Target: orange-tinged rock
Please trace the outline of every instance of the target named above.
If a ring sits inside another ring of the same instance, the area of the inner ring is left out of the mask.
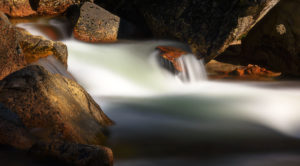
[[[228,74],[232,75],[245,76],[245,75],[254,76],[277,76],[281,74],[277,73],[276,73],[268,70],[264,68],[260,67],[257,65],[248,64],[250,65],[242,67],[237,68]]]
[[[157,49],[161,52],[160,56],[167,60],[171,62],[176,70],[181,72],[182,70],[182,69],[177,60],[177,58],[181,57],[182,55],[187,54],[187,52],[175,47],[167,46],[159,46],[155,48]]]

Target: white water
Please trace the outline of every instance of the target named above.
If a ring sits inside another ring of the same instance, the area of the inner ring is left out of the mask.
[[[197,144],[201,139],[224,141],[234,143],[238,138],[242,143],[244,139],[266,139],[265,144],[277,137],[272,134],[265,134],[273,131],[279,135],[283,134],[287,137],[300,138],[300,87],[298,82],[285,83],[281,82],[268,83],[262,82],[225,82],[203,81],[206,77],[200,74],[205,72],[199,63],[186,55],[181,62],[189,74],[180,76],[184,80],[192,80],[190,84],[183,83],[159,66],[154,56],[156,54],[155,47],[159,45],[167,45],[187,49],[184,44],[168,41],[124,41],[114,44],[88,44],[71,39],[64,42],[68,45],[69,57],[68,62],[69,70],[73,75],[98,101],[106,113],[118,124],[111,128],[111,136],[110,141],[112,146],[121,147],[125,144],[135,145],[140,140],[154,140],[163,138],[167,140],[176,140],[173,146],[184,146],[190,142]],[[142,145],[148,148],[156,145],[157,141],[152,141],[148,146]],[[27,29],[34,32],[38,30],[35,29]],[[166,145],[169,141],[164,142],[160,139]],[[159,151],[165,147],[161,146]]]

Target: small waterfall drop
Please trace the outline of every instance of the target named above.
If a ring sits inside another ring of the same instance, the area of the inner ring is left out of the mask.
[[[179,64],[182,69],[182,71],[176,76],[181,80],[184,82],[192,82],[190,83],[206,80],[207,78],[207,76],[205,68],[202,60],[198,60],[193,54],[186,54],[188,55],[183,55],[177,59],[178,64]]]

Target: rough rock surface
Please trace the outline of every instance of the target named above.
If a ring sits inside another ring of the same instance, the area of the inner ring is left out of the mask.
[[[35,15],[41,15],[54,16],[63,14],[67,9],[69,7],[73,5],[78,5],[86,1],[90,1],[92,2],[94,0],[0,0],[0,11],[1,11],[13,17],[23,17]]]
[[[3,13],[10,15],[8,16],[17,17],[23,17],[33,15],[37,14],[35,13],[37,12],[33,10],[31,6],[31,0],[0,0],[0,11],[5,12]]]
[[[33,144],[34,142],[31,136],[23,124],[21,120],[17,114],[11,111],[6,108],[1,104],[0,105],[0,144],[13,146],[14,147],[20,149],[26,149],[30,148]]]
[[[39,15],[58,15],[66,11],[68,7],[72,6],[70,5],[75,5],[79,4],[84,1],[88,1],[86,0],[31,0],[33,5],[32,5],[35,11],[36,10]]]
[[[257,64],[273,70],[281,72],[288,75],[300,76],[300,19],[300,0],[283,0],[275,7],[252,29],[244,40],[242,40],[242,52],[240,58],[240,60],[248,61],[248,63]]]
[[[36,36],[32,35],[28,32],[26,30],[18,28],[17,34],[21,48],[25,57],[27,63],[31,63],[35,62],[41,58],[48,57],[46,56],[52,55],[61,62],[67,67],[67,62],[68,54],[66,45],[63,43],[58,41],[54,41],[48,40],[40,36]]]
[[[104,114],[99,106],[83,88],[75,82],[62,76],[51,74],[42,67],[40,66],[29,66],[8,76],[0,82],[0,102],[18,115],[27,129],[28,128],[32,132],[34,136],[39,138],[40,140],[47,141],[56,139],[61,140],[84,144],[102,144],[105,138],[103,130],[107,126],[111,125],[112,121]]]
[[[20,69],[26,65],[26,62],[23,55],[18,42],[18,38],[16,32],[16,28],[11,25],[7,17],[1,12],[0,13],[0,64],[0,80],[2,79],[9,74],[15,71]]]
[[[155,36],[161,38],[175,39],[189,44],[193,52],[197,54],[200,57],[204,57],[206,61],[211,60],[222,52],[233,42],[237,40],[251,29],[253,25],[275,5],[280,0],[233,0],[229,1],[223,0],[196,0],[192,1],[188,0],[174,1],[150,0],[138,1],[140,0],[100,0],[95,2],[107,6],[122,17],[127,18],[131,21],[139,18],[138,14],[143,16],[144,19]],[[128,14],[127,11],[136,11]]]
[[[72,11],[71,9],[68,15],[69,15],[74,25],[74,32],[73,30],[74,37],[80,40],[87,42],[112,42],[117,40],[119,27],[120,23],[120,18],[117,16],[94,4],[89,2],[86,2],[81,6],[79,11],[75,7]],[[74,15],[79,12],[79,16],[74,16]]]
[[[90,145],[79,144],[69,143],[61,141],[54,141],[50,143],[39,143],[34,146],[31,150],[32,152],[37,154],[39,155],[52,156],[73,165],[82,166],[112,166],[113,164],[113,154],[111,150],[111,149],[102,146]]]

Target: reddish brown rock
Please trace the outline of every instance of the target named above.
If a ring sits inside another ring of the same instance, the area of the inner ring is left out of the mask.
[[[158,55],[162,56],[161,57],[171,62],[176,70],[180,72],[182,71],[182,69],[177,60],[177,58],[178,58],[183,55],[186,54],[187,54],[187,52],[175,47],[167,46],[159,46],[155,48],[157,49],[162,53]]]
[[[281,73],[276,73],[266,69],[258,66],[256,65],[249,64],[248,66],[243,67],[239,67],[229,73],[229,75],[244,76],[248,75],[251,76],[267,76],[272,77],[281,75],[279,74]]]
[[[73,33],[75,38],[86,42],[90,42],[94,43],[99,42],[113,42],[117,40],[120,22],[120,18],[117,16],[94,4],[89,2],[85,2],[80,8],[79,14],[80,12],[80,14],[78,18],[72,18],[72,22],[76,23],[75,24]],[[72,12],[78,13],[77,9],[76,11],[70,11],[69,15],[73,15]]]
[[[36,10],[35,12],[32,8],[29,0],[0,0],[0,11],[1,11],[10,16],[15,17],[23,17],[27,16],[36,15]]]
[[[7,76],[8,75],[13,72],[20,69],[26,65],[26,62],[23,55],[19,45],[18,38],[16,32],[16,28],[12,25],[10,23],[7,17],[1,12],[0,13],[0,64],[0,80]]]
[[[29,66],[8,76],[0,82],[0,102],[19,116],[26,128],[32,131],[33,135],[41,140],[46,141],[55,140],[55,139],[84,144],[102,144],[105,139],[105,135],[103,133],[103,129],[113,123],[102,111],[100,107],[82,87],[75,82],[60,75],[51,74],[42,67],[40,66]]]
[[[65,12],[69,6],[70,7],[72,5],[76,5],[80,4],[80,3],[85,0],[32,0],[33,2],[33,6],[39,15],[50,15],[54,16],[55,15],[59,15]]]

